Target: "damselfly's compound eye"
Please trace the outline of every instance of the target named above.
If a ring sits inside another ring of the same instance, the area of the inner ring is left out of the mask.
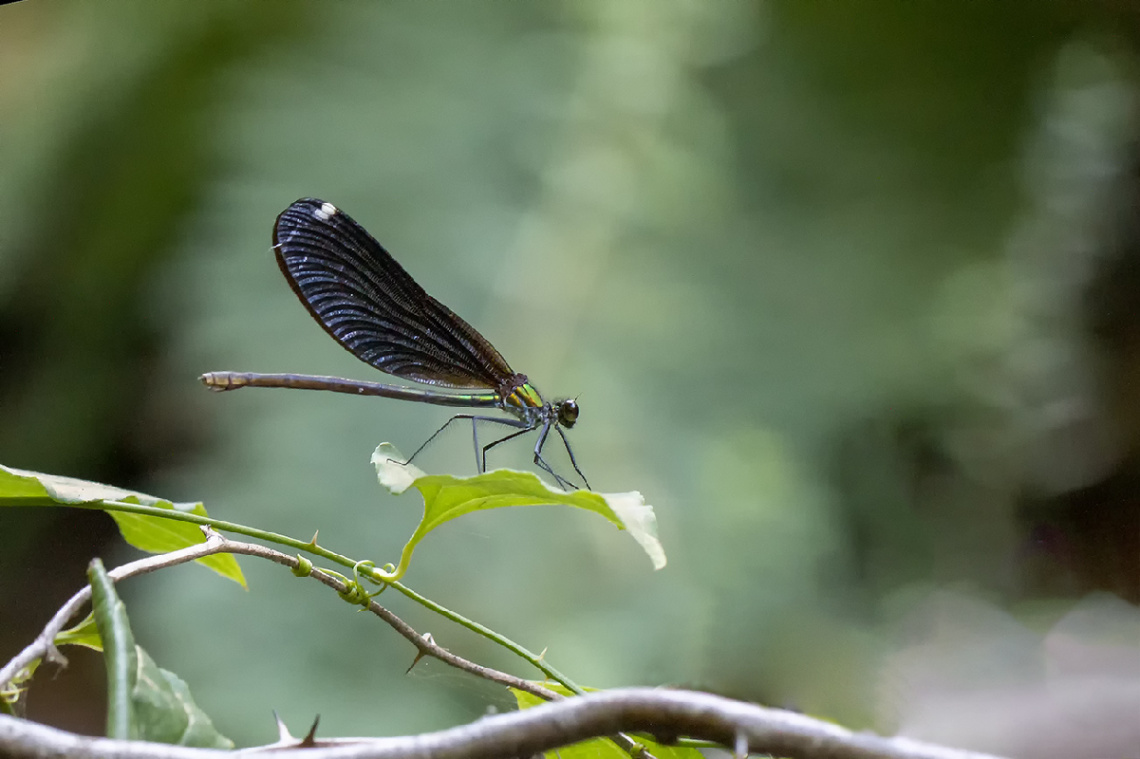
[[[568,428],[572,427],[577,420],[579,413],[579,409],[578,405],[574,399],[568,399],[558,403],[558,420],[561,425]]]

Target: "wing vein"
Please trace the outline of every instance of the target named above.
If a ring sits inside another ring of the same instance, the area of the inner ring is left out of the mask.
[[[472,327],[443,304],[427,294],[368,232],[343,212],[318,199],[308,198],[296,201],[277,218],[273,244],[281,271],[312,316],[335,340],[361,360],[386,373],[424,383],[450,387],[497,389],[516,378],[512,369],[494,347]]]

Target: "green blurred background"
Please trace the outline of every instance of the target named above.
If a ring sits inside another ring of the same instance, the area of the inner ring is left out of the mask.
[[[447,417],[446,409],[290,390],[210,394],[195,379],[205,370],[288,371],[383,379],[333,343],[300,306],[278,272],[268,245],[274,216],[299,196],[324,197],[357,218],[433,294],[477,327],[548,396],[578,395],[584,412],[571,436],[582,467],[599,491],[640,490],[655,507],[670,565],[657,574],[625,535],[564,508],[490,512],[448,526],[423,544],[406,580],[413,588],[545,654],[558,667],[588,685],[667,684],[703,688],[881,730],[1030,756],[1117,756],[1140,744],[1133,717],[1140,706],[1140,187],[1137,10],[1118,2],[917,3],[580,1],[539,3],[99,2],[35,0],[0,7],[0,463],[130,486],[177,500],[204,500],[212,515],[308,538],[351,556],[392,561],[418,518],[418,502],[381,493],[367,459],[381,440],[412,450]],[[497,689],[429,662],[404,675],[414,651],[379,622],[276,567],[245,560],[249,592],[191,566],[132,581],[123,588],[140,644],[187,680],[200,703],[239,745],[274,740],[273,708],[298,732],[319,712],[324,735],[412,733],[466,721],[511,702]],[[130,558],[103,514],[0,511],[0,659],[17,652],[79,583],[88,557]],[[101,661],[80,652],[62,676],[38,678],[28,716],[82,732],[102,731]],[[392,595],[392,609],[457,653],[533,677],[500,651]],[[429,452],[430,469],[469,473],[469,437],[458,431]],[[526,467],[528,443],[521,442],[492,463]],[[1074,714],[1107,721],[1076,733]]]

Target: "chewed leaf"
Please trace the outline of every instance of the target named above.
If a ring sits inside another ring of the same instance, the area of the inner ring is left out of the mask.
[[[384,443],[377,448],[372,457],[381,484],[396,495],[414,486],[424,498],[424,513],[421,523],[404,548],[395,577],[403,576],[416,545],[433,529],[460,516],[476,511],[496,508],[553,504],[570,506],[593,512],[603,517],[620,529],[627,530],[649,555],[655,569],[665,567],[666,557],[656,534],[656,519],[652,507],[646,504],[640,493],[601,494],[586,490],[566,491],[550,487],[533,473],[502,469],[467,478],[460,478],[449,475],[427,475],[414,466],[403,464],[404,456],[390,444]]]
[[[411,463],[403,463],[406,459],[391,443],[382,443],[376,448],[371,457],[371,461],[376,468],[379,483],[395,495],[400,495],[414,484],[416,480],[426,477],[426,473]]]
[[[94,482],[0,466],[0,506],[60,506],[114,502],[137,504],[207,516],[207,512],[201,503],[179,503]],[[204,542],[204,536],[196,524],[115,510],[108,508],[107,512],[112,516],[125,540],[134,547],[150,553],[164,553]],[[217,554],[196,560],[219,574],[245,586],[245,581],[235,557],[229,554]]]
[[[666,557],[662,546],[657,536],[656,516],[652,506],[646,504],[644,498],[639,491],[611,494],[599,494],[619,519],[626,530],[648,555],[656,569],[662,569],[666,564]]]

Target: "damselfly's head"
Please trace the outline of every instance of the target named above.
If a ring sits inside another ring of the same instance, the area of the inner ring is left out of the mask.
[[[575,399],[566,399],[555,403],[559,424],[567,428],[573,427],[577,420],[579,413],[579,407]]]

